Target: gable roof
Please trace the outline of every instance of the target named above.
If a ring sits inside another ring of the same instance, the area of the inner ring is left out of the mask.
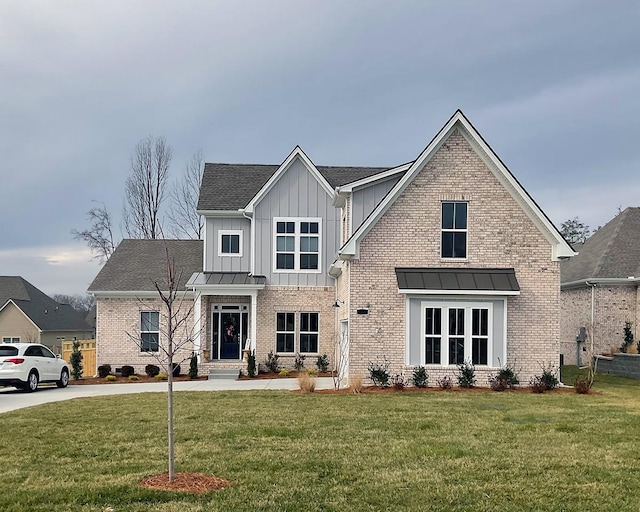
[[[166,278],[166,257],[165,246],[170,256],[175,262],[176,270],[182,273],[179,285],[179,290],[184,290],[187,281],[194,273],[202,270],[203,246],[203,240],[166,240],[158,239],[154,240],[124,239],[119,245],[88,288],[89,293],[112,292],[156,292],[154,282],[164,282]]]
[[[281,165],[234,164],[212,163],[206,163],[203,175],[198,204],[197,211],[235,211],[245,208],[258,194],[277,171],[285,166],[288,160],[296,151],[297,147]],[[333,188],[347,184],[387,171],[389,167],[354,167],[332,166],[314,166],[322,177]]]
[[[629,207],[615,217],[604,226],[599,229],[580,246],[578,255],[570,260],[561,264],[561,284],[565,284],[592,279],[617,279],[628,280],[629,276],[640,280],[640,207]]]
[[[339,251],[339,257],[346,259],[357,257],[360,241],[370,230],[402,193],[451,134],[458,129],[469,142],[488,168],[511,195],[520,205],[525,212],[552,246],[552,259],[557,260],[574,256],[575,252],[553,224],[504,164],[460,110],[457,110],[416,159],[404,175],[395,186],[356,230],[350,238]]]
[[[86,322],[83,314],[77,311],[69,305],[58,303],[20,276],[0,276],[0,311],[11,302],[17,307],[42,331],[91,331],[91,327]]]

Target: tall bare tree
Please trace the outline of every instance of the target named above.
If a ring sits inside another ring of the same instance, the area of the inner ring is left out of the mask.
[[[165,194],[165,189],[172,157],[172,150],[164,137],[158,137],[148,136],[137,144],[131,158],[131,174],[126,180],[124,204],[122,214],[125,229],[129,238],[156,239],[160,234],[160,210]]]
[[[74,230],[71,231],[74,239],[86,242],[88,246],[94,255],[94,258],[98,258],[101,263],[107,261],[115,249],[116,244],[114,239],[111,216],[103,202],[97,202],[101,205],[93,208],[88,211],[87,216],[91,224],[90,228],[82,231]]]
[[[88,313],[95,303],[95,299],[92,295],[86,294],[75,294],[71,295],[67,294],[54,294],[50,297],[57,302],[64,304],[68,304],[74,308],[77,311],[84,313]]]
[[[201,151],[197,151],[186,165],[181,180],[174,181],[170,193],[169,228],[171,236],[178,239],[186,238],[193,239],[201,239],[203,235],[204,224],[202,218],[197,212],[197,205],[204,167],[204,159]]]

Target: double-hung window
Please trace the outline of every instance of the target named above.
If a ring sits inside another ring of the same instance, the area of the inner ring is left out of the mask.
[[[292,218],[274,218],[274,272],[320,272],[321,223],[321,218],[306,218],[302,219]]]
[[[291,312],[278,312],[276,315],[276,351],[279,353],[294,353],[295,349],[295,313]]]
[[[467,258],[467,231],[468,203],[464,202],[442,202],[441,246],[441,258],[458,258],[462,259]]]
[[[242,230],[218,230],[218,256],[242,257]]]
[[[141,352],[159,352],[159,311],[142,311],[140,314],[141,327],[140,338],[141,342],[140,346]]]
[[[308,353],[318,354],[319,347],[319,313],[315,312],[301,312],[297,314],[293,312],[276,312],[276,352],[282,354],[291,354],[298,352],[303,354]]]
[[[302,312],[300,315],[300,344],[299,353],[318,353],[318,337],[319,333],[318,318],[318,313],[308,312]]]

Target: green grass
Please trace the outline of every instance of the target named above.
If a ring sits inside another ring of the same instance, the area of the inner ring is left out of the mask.
[[[176,470],[215,474],[232,481],[232,488],[199,496],[145,490],[136,484],[144,476],[166,471],[166,396],[160,393],[70,400],[1,415],[0,458],[0,511],[101,511],[109,506],[116,511],[233,511],[237,510],[332,511],[424,510],[461,511],[525,510],[536,511],[640,511],[640,431],[640,382],[598,375],[594,394],[462,392],[399,393],[390,395],[298,395],[286,392],[176,393]],[[564,381],[574,377],[576,369],[563,368]]]

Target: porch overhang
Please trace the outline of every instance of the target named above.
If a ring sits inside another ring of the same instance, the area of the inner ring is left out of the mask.
[[[187,288],[204,295],[251,295],[264,288],[266,283],[266,276],[253,276],[247,273],[235,272],[199,272],[193,274],[186,284]]]
[[[398,286],[398,292],[404,294],[431,295],[482,295],[499,296],[520,295],[520,289],[513,268],[500,269],[492,268],[466,268],[462,269],[450,268],[395,268]]]

